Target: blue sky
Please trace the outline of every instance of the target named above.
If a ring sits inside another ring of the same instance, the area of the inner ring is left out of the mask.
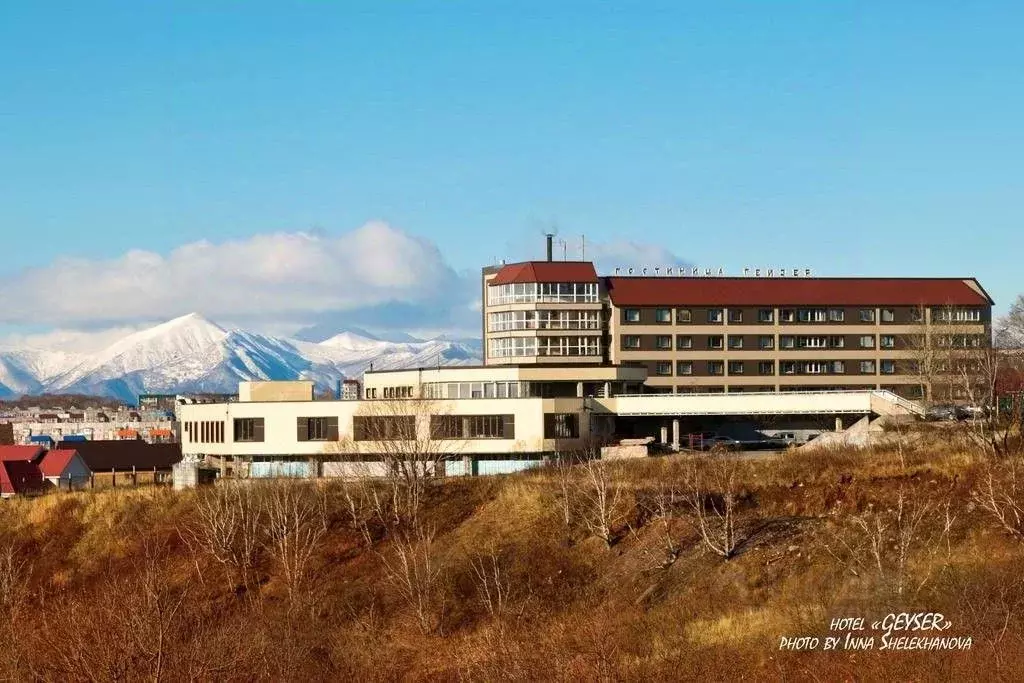
[[[0,288],[45,307],[57,294],[36,292],[73,258],[85,281],[89,269],[119,269],[133,249],[162,256],[199,241],[247,243],[256,236],[305,233],[344,245],[360,226],[380,220],[424,247],[453,273],[462,274],[494,259],[539,255],[543,226],[556,225],[562,234],[641,253],[740,271],[743,266],[807,265],[822,275],[977,275],[1004,310],[1024,286],[1019,274],[1024,186],[1024,46],[1018,36],[1024,13],[1021,3],[708,2],[704,3],[450,2],[33,2],[0,3],[0,220],[7,258],[0,260]],[[118,313],[123,284],[96,292],[83,285],[79,297],[110,297],[109,312],[32,317],[29,305],[0,317],[6,329],[130,323],[140,313]],[[360,280],[345,297],[308,312],[277,309],[266,314],[305,324],[324,314],[360,318],[387,296],[359,307]],[[159,296],[148,309],[157,317],[183,312]],[[396,292],[396,303],[423,303]]]

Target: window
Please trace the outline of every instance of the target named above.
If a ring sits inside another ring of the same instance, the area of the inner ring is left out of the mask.
[[[529,357],[537,355],[537,337],[511,337],[509,338],[497,338],[489,340],[488,352],[490,357]]]
[[[729,309],[728,314],[728,319],[730,323],[741,323],[743,320],[743,315],[742,310],[738,309]]]
[[[492,332],[519,330],[546,329],[590,329],[597,330],[601,328],[600,314],[596,311],[543,311],[508,311],[488,314],[488,330]]]
[[[871,360],[864,360],[860,362],[860,372],[863,374],[875,374],[875,361]]]
[[[864,335],[859,338],[859,347],[863,349],[871,349],[875,348],[875,339],[873,335]]]
[[[941,309],[933,309],[932,318],[934,320],[945,322],[981,322],[981,310],[972,308],[967,309],[961,308],[943,308]]]
[[[640,313],[639,309],[628,308],[624,310],[624,321],[628,323],[636,323],[640,322]]]
[[[542,337],[537,340],[537,356],[597,356],[601,354],[599,337],[584,336],[574,337],[555,337]]]
[[[774,320],[774,309],[759,309],[758,314],[758,322],[763,323],[772,323]]]
[[[672,319],[672,313],[671,309],[667,308],[657,308],[655,314],[655,318],[656,322],[661,323],[671,323]]]
[[[684,350],[691,349],[693,341],[692,336],[686,335],[677,335],[676,340],[676,350]]]
[[[709,336],[707,339],[707,349],[723,349],[723,336]]]
[[[845,361],[832,361],[830,371],[834,374],[845,374]]]
[[[773,361],[760,361],[758,364],[758,375],[775,375],[775,365]]]
[[[802,369],[805,374],[826,374],[829,370],[829,363],[817,361],[811,361],[803,364]]]
[[[709,375],[722,375],[724,372],[724,366],[723,362],[719,361],[709,361],[707,364],[707,371]]]
[[[233,425],[234,429],[233,434],[235,442],[264,442],[264,418],[236,418]]]
[[[520,283],[491,286],[487,287],[488,305],[500,305],[512,303],[550,302],[565,303],[597,303],[599,299],[598,284],[594,283]]]
[[[887,349],[891,349],[895,348],[895,337],[890,335],[881,335],[879,338],[879,342],[880,348]]]
[[[693,365],[692,361],[678,361],[676,365],[676,375],[693,375]]]
[[[676,309],[676,321],[679,323],[691,323],[691,311],[688,309]]]
[[[830,336],[829,339],[829,348],[845,348],[845,337],[841,336]]]
[[[802,336],[797,338],[797,348],[825,348],[827,345],[827,337],[806,337]]]
[[[640,349],[640,337],[636,335],[627,335],[623,337],[623,348],[628,349]]]
[[[795,349],[796,338],[792,336],[781,336],[780,339],[780,348],[785,349]]]
[[[297,420],[297,440],[301,442],[308,441],[338,441],[338,417],[299,417]]]
[[[709,309],[707,312],[707,321],[710,323],[721,323],[723,320],[723,309]]]
[[[894,309],[881,309],[881,321],[890,323],[895,321],[895,313]]]
[[[824,309],[798,309],[798,318],[800,322],[825,322],[827,319],[827,311]]]
[[[861,322],[872,323],[875,321],[875,309],[860,309],[859,314],[859,318]]]
[[[828,314],[828,320],[831,322],[843,322],[845,318],[845,313],[843,309],[829,309]]]
[[[559,414],[548,413],[544,415],[544,439],[560,439],[579,438],[579,419],[578,415],[573,413]]]
[[[382,441],[413,440],[416,435],[416,416],[365,416],[355,415],[353,419],[353,441]]]
[[[758,341],[758,345],[760,349],[765,350],[773,349],[775,345],[774,342],[774,336],[760,336]]]
[[[672,346],[672,337],[669,335],[657,335],[656,338],[656,348],[660,350],[671,350]]]
[[[442,415],[432,415],[430,425],[432,438],[444,440],[475,439],[514,439],[514,415],[472,415],[464,416]]]
[[[729,349],[743,349],[743,336],[731,335],[728,338]]]
[[[728,371],[730,375],[739,375],[744,373],[744,363],[741,361],[729,361]]]
[[[792,309],[782,309],[780,312],[780,322],[795,322],[796,318],[796,312]]]
[[[892,360],[882,360],[880,366],[881,374],[895,374],[895,362]]]
[[[781,364],[781,374],[788,375],[792,375],[796,373],[796,363],[793,361],[783,361]]]
[[[672,374],[672,363],[669,361],[658,361],[655,365],[655,374],[661,376],[668,376]]]

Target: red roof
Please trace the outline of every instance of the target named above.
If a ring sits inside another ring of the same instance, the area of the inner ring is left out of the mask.
[[[32,461],[41,457],[45,450],[42,446],[28,445],[15,445],[11,446],[0,446],[0,461]]]
[[[21,460],[5,460],[0,462],[0,492],[7,494],[16,494],[41,489],[43,482],[43,477],[37,465],[32,462]]]
[[[607,277],[607,284],[612,302],[617,306],[691,305],[729,306],[786,305],[844,306],[867,305],[915,306],[923,304],[936,306],[947,305],[984,306],[994,303],[973,279],[935,278],[777,278],[633,277]]]
[[[58,450],[52,450],[47,453],[39,464],[39,468],[43,476],[48,477],[60,477],[74,456],[77,456],[77,451],[69,449],[60,449]]]
[[[504,265],[488,284],[497,285],[516,283],[553,283],[598,282],[598,277],[592,262],[548,261],[537,261]]]

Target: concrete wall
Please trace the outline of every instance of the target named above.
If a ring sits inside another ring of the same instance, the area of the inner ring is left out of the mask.
[[[346,443],[351,439],[354,415],[403,415],[403,406],[408,406],[408,414],[418,414],[419,439],[429,443],[429,414],[472,415],[515,415],[515,439],[480,439],[438,442],[438,446],[445,455],[504,454],[544,452],[581,446],[590,432],[589,413],[583,409],[584,400],[576,398],[554,399],[524,398],[520,399],[481,399],[422,401],[325,401],[256,403],[200,404],[180,406],[181,421],[221,421],[225,423],[223,443],[201,443],[191,441],[186,433],[182,433],[182,449],[184,455],[295,456],[330,455],[354,452],[373,453],[376,445],[368,442]],[[338,417],[339,442],[297,440],[297,420],[301,417]],[[580,439],[556,441],[544,438],[544,413],[576,413],[580,420]],[[265,439],[261,442],[234,442],[233,420],[242,418],[263,418]]]
[[[239,400],[243,402],[276,401],[309,401],[313,400],[314,382],[305,380],[297,380],[295,381],[264,381],[242,382],[239,386]]]

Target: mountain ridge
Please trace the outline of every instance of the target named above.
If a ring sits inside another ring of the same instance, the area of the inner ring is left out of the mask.
[[[389,341],[373,335],[363,336],[350,327],[317,342],[266,335],[241,329],[227,329],[194,312],[127,335],[91,354],[18,347],[0,349],[0,399],[47,393],[77,393],[111,397],[134,403],[139,393],[186,393],[191,392],[234,393],[239,381],[312,379],[320,389],[333,388],[340,379],[360,377],[372,364],[377,370],[439,365],[466,365],[480,362],[481,354],[477,341],[446,339],[417,340],[407,335],[396,337],[413,341]]]

